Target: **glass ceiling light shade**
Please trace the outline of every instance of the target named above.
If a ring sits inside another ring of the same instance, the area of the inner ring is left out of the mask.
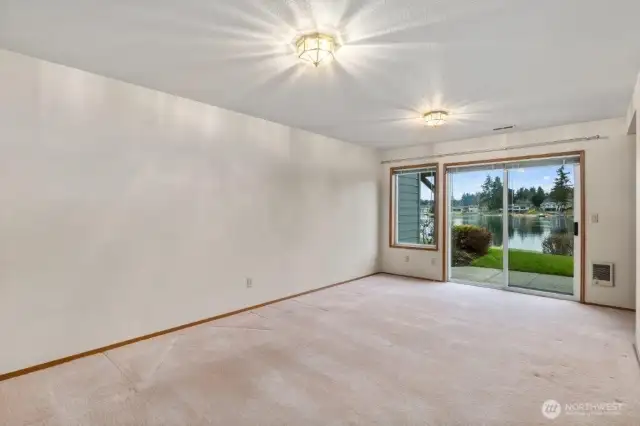
[[[438,127],[444,125],[446,121],[449,114],[445,111],[433,111],[426,113],[423,117],[427,126],[432,127]]]
[[[311,63],[317,67],[321,62],[333,59],[334,54],[336,47],[336,42],[334,37],[326,34],[318,33],[302,35],[296,42],[296,49],[298,57],[303,60]]]

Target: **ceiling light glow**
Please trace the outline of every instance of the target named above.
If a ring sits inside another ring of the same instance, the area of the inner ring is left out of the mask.
[[[333,59],[337,44],[334,37],[326,34],[318,33],[312,33],[300,36],[296,42],[296,51],[299,58],[318,67],[321,62]]]
[[[444,125],[446,121],[449,114],[445,111],[433,111],[426,113],[423,117],[427,126],[432,127],[438,127]]]

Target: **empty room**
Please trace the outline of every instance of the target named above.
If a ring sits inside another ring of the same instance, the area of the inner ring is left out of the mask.
[[[56,0],[0,0],[0,426],[147,425],[488,425],[640,425],[640,390],[639,243],[640,3],[636,0],[449,0]]]

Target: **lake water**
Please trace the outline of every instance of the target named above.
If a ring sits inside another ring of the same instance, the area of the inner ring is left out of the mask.
[[[553,216],[547,217],[519,216],[509,215],[509,247],[515,249],[527,250],[531,251],[542,252],[542,243],[551,233],[562,233],[573,234],[573,216]],[[488,229],[493,235],[493,246],[503,246],[503,219],[502,215],[487,215],[473,214],[471,215],[453,216],[453,225],[466,224],[476,225]]]

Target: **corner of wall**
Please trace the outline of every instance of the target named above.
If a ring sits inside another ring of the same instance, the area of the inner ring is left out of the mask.
[[[640,214],[640,150],[638,146],[640,143],[640,120],[638,117],[638,112],[640,109],[640,72],[637,78],[635,89],[632,98],[632,124],[635,120],[636,148],[636,230],[636,265],[640,264]],[[636,345],[635,345],[637,351],[640,347],[640,275],[636,267]]]

